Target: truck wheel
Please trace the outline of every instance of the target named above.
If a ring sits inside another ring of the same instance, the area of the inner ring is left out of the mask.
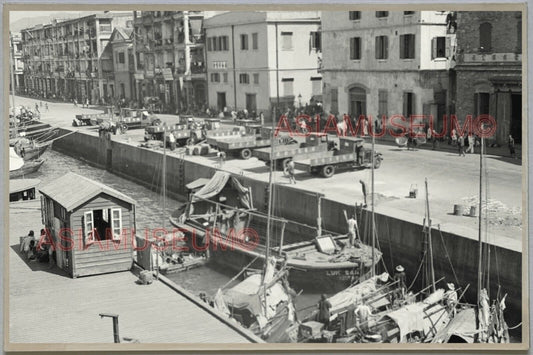
[[[378,169],[380,167],[381,163],[381,159],[375,157],[374,160],[374,169]]]
[[[240,154],[241,158],[245,160],[249,159],[252,155],[252,153],[250,149],[248,148],[244,148],[246,149],[241,150]]]
[[[335,167],[332,165],[327,165],[323,167],[321,172],[323,177],[328,178],[332,177],[334,175],[335,171]]]
[[[281,161],[281,167],[284,172],[287,169],[288,165],[291,160],[291,158],[286,158]]]

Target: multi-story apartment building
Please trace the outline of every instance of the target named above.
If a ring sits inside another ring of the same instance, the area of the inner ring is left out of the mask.
[[[182,112],[190,109],[202,107],[206,102],[206,76],[204,47],[203,20],[215,12],[189,11],[142,11],[141,13],[135,12],[134,50],[136,66],[134,76],[134,90],[139,101],[146,97],[154,96],[159,97],[167,111],[173,112],[178,111]]]
[[[449,108],[451,98],[449,84],[449,69],[455,35],[447,32],[447,12],[436,11],[346,11],[344,12],[322,12],[322,31],[323,57],[321,70],[324,82],[324,109],[328,112],[346,114],[356,118],[362,115],[371,115],[374,120],[378,117],[397,115],[409,116],[417,114],[434,115],[437,127]]]
[[[62,21],[54,21],[50,24],[40,25],[22,30],[23,57],[25,62],[24,75],[27,89],[47,97],[54,97],[84,101],[88,99],[91,103],[97,103],[102,101],[109,95],[106,91],[106,82],[112,80],[104,74],[101,64],[101,56],[109,40],[114,26],[125,26],[127,22],[132,20],[131,13],[103,13]]]
[[[11,33],[10,36],[10,60],[12,68],[14,74],[15,86],[15,92],[24,92],[24,65],[22,55],[22,46],[20,33]],[[11,77],[10,80],[10,92],[12,89]]]
[[[239,110],[246,109],[250,112],[263,113],[266,118],[270,117],[274,106],[279,105],[280,110],[309,103],[314,96],[317,100],[322,93],[322,78],[318,71],[320,52],[320,13],[308,11],[296,12],[246,12],[236,11],[217,15],[205,21],[207,51],[206,52],[209,106],[221,110],[225,108]]]
[[[108,79],[104,86],[104,91],[107,92],[110,102],[116,102],[119,100],[124,100],[128,102],[135,99],[135,89],[133,77],[134,73],[133,35],[133,27],[121,27],[119,26],[114,28],[108,43],[101,57],[102,69],[104,76]]]
[[[453,78],[456,88],[455,108],[458,116],[463,118],[470,114],[476,117],[480,114],[489,114],[495,118],[497,126],[494,138],[498,144],[505,144],[510,133],[517,142],[521,141],[522,131],[522,12],[503,12],[474,11],[455,13],[454,23],[457,39],[457,52]]]

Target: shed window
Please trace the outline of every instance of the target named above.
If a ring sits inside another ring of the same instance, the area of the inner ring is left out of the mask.
[[[84,212],[84,220],[83,224],[85,229],[85,246],[97,240],[111,240],[120,239],[122,224],[121,212],[120,208],[105,208],[103,209],[97,209],[90,211]]]
[[[117,208],[119,209],[112,209],[111,212],[111,224],[113,231],[113,239],[118,240],[121,238],[122,225],[121,210],[121,209]]]

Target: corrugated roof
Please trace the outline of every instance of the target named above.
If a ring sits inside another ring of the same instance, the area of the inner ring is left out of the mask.
[[[126,195],[110,187],[77,174],[70,172],[39,189],[41,193],[48,196],[64,207],[67,211],[71,211],[82,204],[102,193],[104,193],[132,204],[135,204],[135,201]]]

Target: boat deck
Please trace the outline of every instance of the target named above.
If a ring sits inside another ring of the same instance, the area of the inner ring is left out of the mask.
[[[192,301],[184,294],[175,291],[160,281],[155,281],[150,285],[140,285],[136,283],[137,278],[133,272],[123,272],[71,279],[61,270],[56,267],[49,269],[48,264],[28,260],[19,251],[19,237],[26,235],[31,228],[38,234],[41,227],[40,204],[38,200],[32,205],[25,204],[20,208],[10,205],[9,264],[9,298],[5,308],[9,318],[9,348],[16,349],[17,343],[113,343],[112,319],[99,317],[99,313],[113,313],[119,315],[120,336],[136,339],[141,343],[249,343],[258,340],[235,326],[231,326],[213,315],[211,311]]]

